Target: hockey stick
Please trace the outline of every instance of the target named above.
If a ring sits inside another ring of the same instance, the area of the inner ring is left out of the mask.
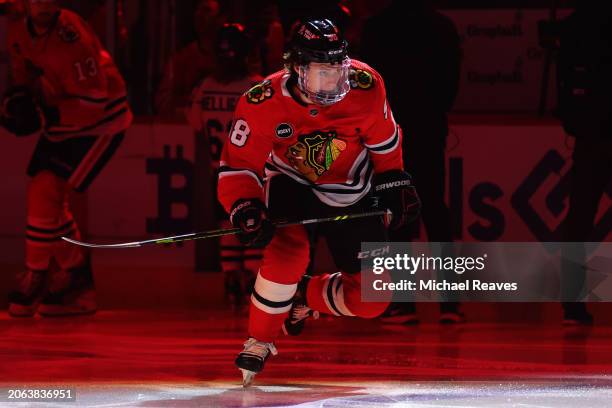
[[[141,247],[146,245],[175,243],[184,241],[209,238],[235,234],[241,231],[238,227],[228,229],[220,229],[202,232],[191,233],[161,238],[113,244],[98,244],[83,242],[66,237],[62,237],[63,240],[76,245],[93,248],[130,248]],[[387,211],[378,211],[341,215],[330,217],[319,218],[296,221],[280,221],[274,222],[275,227],[281,228],[290,226],[342,221],[367,217],[387,215]]]

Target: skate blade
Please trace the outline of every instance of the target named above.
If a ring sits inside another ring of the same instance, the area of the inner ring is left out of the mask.
[[[242,369],[239,370],[242,372],[243,378],[243,386],[244,388],[249,387],[252,383],[256,373],[248,370]]]

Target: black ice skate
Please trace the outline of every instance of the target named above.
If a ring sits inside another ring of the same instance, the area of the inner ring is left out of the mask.
[[[440,306],[440,314],[439,323],[448,325],[465,323],[465,316],[459,309],[459,304],[456,302],[443,302]]]
[[[282,328],[284,335],[297,336],[303,331],[307,319],[312,318],[316,321],[319,317],[319,312],[308,307],[306,303],[306,289],[310,276],[305,275],[298,285],[298,288],[293,299],[293,304],[288,316],[285,320]]]
[[[13,317],[30,317],[35,314],[39,304],[47,289],[47,271],[37,271],[27,270],[17,277],[18,282],[18,289],[8,294],[9,307],[8,310],[9,315]]]
[[[43,316],[50,317],[71,316],[76,315],[91,314],[96,312],[97,308],[95,296],[95,290],[90,260],[88,258],[84,265],[80,267],[70,269],[67,273],[67,282],[58,288],[51,287],[48,294],[42,300],[38,308],[38,313]]]
[[[566,326],[589,326],[593,324],[593,316],[588,312],[584,303],[566,303],[562,305],[564,310],[563,325]]]
[[[243,387],[247,387],[250,386],[256,374],[263,370],[266,361],[270,354],[277,355],[278,353],[273,343],[269,343],[257,341],[255,338],[250,337],[244,344],[244,349],[237,357],[235,361],[236,366],[240,369],[243,375]]]
[[[415,325],[419,324],[419,320],[416,311],[416,307],[414,303],[410,302],[411,303],[391,303],[386,310],[380,317],[381,321],[386,324],[409,325]]]

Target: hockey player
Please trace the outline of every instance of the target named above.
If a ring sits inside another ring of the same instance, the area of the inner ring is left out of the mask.
[[[249,73],[247,61],[249,50],[249,41],[242,25],[227,23],[218,31],[215,42],[216,68],[212,75],[205,78],[193,92],[188,114],[189,122],[196,131],[205,138],[204,144],[208,146],[210,156],[205,158],[211,162],[210,173],[205,181],[197,184],[212,183],[216,192],[217,175],[223,142],[232,125],[233,112],[240,96],[247,90],[262,80],[261,76]],[[239,308],[248,302],[248,296],[262,257],[261,249],[244,247],[234,235],[227,235],[220,238],[221,250],[221,267],[225,277],[225,291],[231,305]],[[219,204],[215,194],[212,199],[219,227],[224,228],[230,226],[227,214]]]
[[[109,54],[101,46],[96,36],[82,19],[70,11],[62,9],[52,0],[26,0],[25,4],[27,12],[26,18],[15,22],[9,27],[8,41],[14,86],[7,91],[2,103],[2,125],[10,132],[18,136],[40,135],[27,170],[30,179],[27,190],[26,269],[17,279],[19,288],[9,295],[9,313],[13,316],[32,316],[37,310],[42,315],[49,316],[93,313],[96,309],[94,286],[89,255],[80,247],[68,244],[61,240],[62,235],[79,239],[79,230],[68,206],[68,195],[71,190],[84,192],[117,149],[132,118],[127,102],[125,85]]]
[[[314,277],[300,282],[309,261],[308,232],[302,225],[275,230],[271,220],[311,218],[371,210],[374,193],[381,208],[389,209],[393,215],[390,227],[395,229],[416,213],[420,204],[409,175],[402,170],[401,132],[394,120],[387,102],[383,81],[377,72],[362,62],[348,58],[346,42],[335,25],[328,20],[312,20],[297,25],[292,35],[289,51],[286,55],[286,70],[277,72],[247,92],[238,103],[232,128],[224,147],[219,175],[218,193],[220,201],[229,213],[232,224],[244,231],[238,236],[245,244],[266,246],[251,301],[247,341],[235,362],[243,374],[243,385],[249,385],[255,374],[261,371],[268,356],[277,353],[274,343],[282,328],[289,334],[299,334],[306,319],[319,313],[342,316],[376,317],[385,310],[388,302],[366,303],[360,299],[360,264],[358,255],[362,241],[386,241],[386,230],[382,218],[362,218],[343,223],[321,224],[317,231],[325,237],[339,272]]]

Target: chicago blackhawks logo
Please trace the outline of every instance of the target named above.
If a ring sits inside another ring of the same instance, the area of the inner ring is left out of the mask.
[[[335,131],[324,132],[319,130],[307,135],[302,135],[298,137],[298,142],[289,147],[285,155],[291,165],[311,182],[316,182],[321,175],[328,171],[333,163],[346,148],[346,142],[338,138]]]
[[[275,90],[272,89],[270,80],[266,80],[251,88],[246,94],[247,100],[250,103],[257,104],[261,103],[267,99],[271,98]]]
[[[68,24],[59,26],[58,31],[59,36],[64,42],[71,43],[78,41],[80,37],[80,34],[76,28],[71,24]]]
[[[359,69],[351,70],[350,79],[350,84],[352,89],[358,88],[366,90],[372,88],[374,84],[374,79],[371,73],[364,70]]]

